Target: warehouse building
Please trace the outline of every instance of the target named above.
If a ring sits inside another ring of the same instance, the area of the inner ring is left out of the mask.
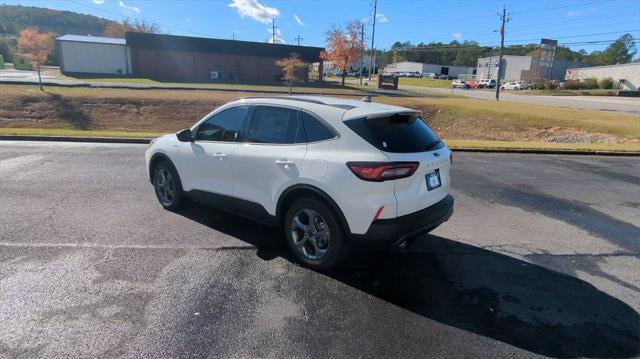
[[[280,80],[282,76],[282,69],[276,65],[276,61],[289,56],[296,52],[304,62],[310,63],[320,60],[320,53],[325,49],[317,47],[300,46],[216,39],[128,32],[126,36],[126,43],[131,52],[133,76],[166,81],[202,82],[211,81],[242,83],[268,83]],[[300,76],[308,81],[308,69],[304,69]]]
[[[62,74],[96,74],[119,75],[127,75],[131,74],[131,56],[124,39],[102,37],[71,35],[64,35],[56,39],[56,44],[57,52],[59,55],[60,67]]]
[[[555,60],[551,68],[536,71],[536,67],[538,58],[531,56],[503,55],[503,65],[501,71],[501,80],[508,81],[518,81],[520,80],[529,81],[537,79],[543,79],[560,80],[564,79],[567,68],[584,67],[588,65],[581,62],[559,60]],[[477,64],[476,79],[496,79],[497,75],[499,58],[498,56],[479,58]]]
[[[613,81],[613,88],[616,89],[636,91],[640,90],[640,63],[630,63],[628,64],[624,64],[583,68],[575,68],[567,69],[565,77],[566,80],[573,80],[582,81],[589,78],[596,78],[598,81],[610,77]]]
[[[438,75],[448,75],[454,78],[457,78],[461,75],[471,75],[475,74],[475,68],[471,67],[433,64],[414,62],[399,62],[397,63],[390,64],[384,67],[384,73],[409,72],[417,72],[423,74],[432,73]]]
[[[65,35],[56,39],[62,72],[68,74],[86,74],[129,75],[162,81],[193,82],[271,83],[282,80],[283,71],[275,62],[296,52],[304,62],[311,63],[319,61],[319,71],[323,72],[323,65],[319,54],[325,49],[318,47],[299,46],[242,41],[127,32],[124,39],[71,35]],[[304,80],[308,80],[308,69],[302,69],[298,75]]]

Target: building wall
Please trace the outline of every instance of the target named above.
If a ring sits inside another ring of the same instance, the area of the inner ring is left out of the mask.
[[[247,82],[262,83],[275,82],[282,73],[282,69],[274,63],[280,59],[276,58],[242,55],[218,54],[172,50],[160,50],[140,48],[132,48],[133,74],[137,76],[168,81],[177,81],[200,82],[216,81],[211,79],[211,71],[219,72],[217,81],[227,82]],[[308,81],[308,69],[303,69],[299,75],[304,81]]]
[[[113,74],[114,75],[122,75],[131,74],[131,66],[130,55],[125,45],[113,44],[66,41],[58,41],[57,44],[61,60],[60,66],[63,73]]]
[[[614,81],[613,87],[631,90],[640,90],[640,63],[632,63],[630,64],[623,64],[619,65],[603,66],[584,68],[575,68],[567,69],[565,77],[566,80],[584,80],[588,78],[595,78],[599,80],[611,77]]]
[[[385,66],[384,71],[388,73],[397,72],[418,72],[423,74],[426,73],[434,73],[439,75],[445,73],[451,76],[456,77],[461,74],[473,74],[474,68],[470,67],[434,64],[427,64],[415,62],[400,62]]]

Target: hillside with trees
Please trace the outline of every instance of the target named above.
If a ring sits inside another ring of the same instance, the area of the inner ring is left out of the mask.
[[[4,5],[0,5],[0,34],[11,35],[17,35],[21,30],[31,27],[36,27],[43,32],[50,32],[58,34],[70,34],[99,36],[103,34],[108,24],[114,21],[94,16],[67,11],[64,11],[35,7]]]

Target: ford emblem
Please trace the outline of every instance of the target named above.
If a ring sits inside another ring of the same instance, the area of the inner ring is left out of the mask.
[[[437,152],[434,152],[433,155],[437,157],[441,155]]]

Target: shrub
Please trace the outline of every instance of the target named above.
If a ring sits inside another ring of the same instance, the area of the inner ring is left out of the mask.
[[[533,84],[534,89],[542,90],[545,89],[545,81],[543,80],[537,79],[539,80],[535,80]]]
[[[598,80],[595,78],[588,78],[584,80],[584,85],[583,83],[584,88],[589,89],[594,89],[598,88]]]
[[[558,88],[558,83],[554,81],[550,80],[545,80],[544,83],[544,87],[547,89],[554,89]]]
[[[610,77],[606,77],[608,78],[601,79],[599,83],[600,88],[605,89],[612,89],[613,85],[613,79]]]
[[[13,57],[14,68],[17,70],[33,70],[33,68],[32,64],[28,60],[21,56],[15,55]]]
[[[584,84],[578,81],[573,80],[569,80],[569,81],[564,82],[564,89],[573,90],[577,90],[585,88]]]

